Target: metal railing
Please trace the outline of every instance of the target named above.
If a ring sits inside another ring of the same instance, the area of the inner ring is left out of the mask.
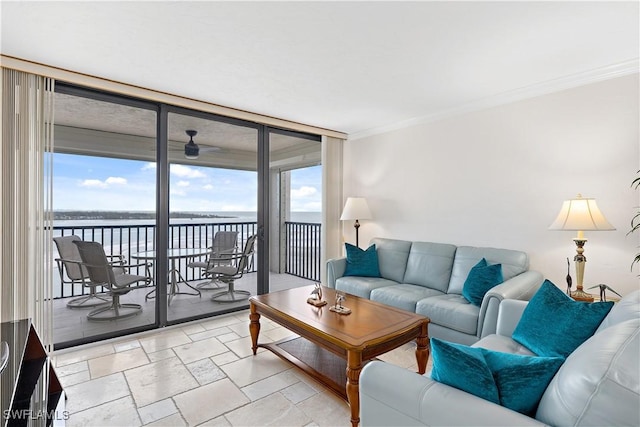
[[[285,222],[286,254],[286,263],[285,272],[297,276],[307,279],[319,282],[321,279],[320,275],[321,267],[320,263],[321,257],[321,224],[315,223],[289,222]]]
[[[75,235],[84,240],[100,242],[108,255],[121,255],[129,266],[141,263],[130,255],[135,253],[154,250],[155,224],[129,225],[89,225],[57,226],[53,228],[53,237]],[[320,224],[286,222],[287,252],[286,273],[312,280],[320,281]],[[217,231],[238,231],[238,247],[242,249],[247,238],[257,232],[257,222],[232,222],[230,223],[205,223],[171,224],[169,228],[169,248],[193,248],[210,246]],[[54,298],[67,298],[86,294],[89,290],[80,284],[61,284],[58,272],[54,272]],[[187,267],[189,259],[180,259],[177,268],[186,280],[197,280],[200,276],[200,271]],[[131,274],[145,274],[144,267],[131,268]],[[250,272],[254,272],[256,263],[249,261]],[[58,254],[54,251],[54,258],[58,258]]]

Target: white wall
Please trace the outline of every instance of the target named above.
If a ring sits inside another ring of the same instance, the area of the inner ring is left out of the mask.
[[[640,265],[629,271],[640,242],[640,233],[627,236],[631,218],[640,203],[639,193],[629,186],[640,168],[639,125],[639,75],[635,74],[403,129],[346,142],[344,161],[344,196],[365,196],[375,219],[361,222],[360,234],[361,248],[374,236],[522,250],[530,255],[530,268],[540,271],[561,288],[565,288],[566,258],[570,257],[575,290],[574,243],[575,232],[547,230],[559,211],[563,200],[575,197],[577,193],[595,198],[604,215],[616,227],[617,231],[587,232],[585,287],[604,282],[624,295],[639,286]],[[343,226],[345,240],[355,241],[353,227],[350,223]]]

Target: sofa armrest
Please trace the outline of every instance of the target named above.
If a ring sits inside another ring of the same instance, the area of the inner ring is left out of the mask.
[[[512,299],[528,301],[537,291],[541,285],[544,279],[540,272],[529,270],[510,279],[505,281],[501,284],[496,286],[488,291],[485,295],[481,305],[478,323],[477,335],[479,339],[488,335],[496,333],[496,329],[498,314],[498,309],[501,302],[505,299]]]
[[[507,337],[511,337],[515,329],[518,324],[527,305],[528,301],[515,300],[511,299],[506,299],[500,303],[496,329],[496,334]]]
[[[331,259],[327,261],[327,281],[326,286],[331,288],[335,288],[335,281],[339,278],[343,276],[346,269],[346,257]]]
[[[362,370],[359,382],[360,386],[360,413],[362,427],[377,426],[449,426],[453,425],[464,426],[539,426],[544,425],[536,420],[455,388],[434,381],[429,378],[388,363],[374,361],[367,364]]]

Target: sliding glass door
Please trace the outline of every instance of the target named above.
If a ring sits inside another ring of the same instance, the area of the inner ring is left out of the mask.
[[[269,152],[269,197],[270,201],[269,218],[269,246],[270,256],[269,269],[271,278],[269,290],[274,291],[308,285],[320,281],[320,251],[322,200],[321,142],[318,136],[278,129],[268,128]]]
[[[258,249],[259,212],[258,189],[261,185],[258,167],[258,153],[260,126],[213,115],[170,107],[168,114],[168,138],[167,142],[168,162],[169,225],[168,231],[169,280],[167,318],[169,323],[237,310],[248,306],[248,297],[258,293],[258,279],[261,253]]]
[[[153,287],[154,267],[146,261],[135,258],[136,253],[151,249],[154,244],[156,223],[156,150],[158,113],[156,105],[129,99],[57,84],[55,98],[55,115],[53,169],[54,258],[51,262],[54,282],[53,338],[55,345],[71,345],[151,327],[157,324],[156,309],[144,298]],[[97,243],[117,273],[125,272],[141,278],[128,284],[128,288],[115,298],[113,293],[87,271],[88,262],[83,263],[75,240]],[[115,299],[119,299],[123,307],[116,307]]]
[[[56,244],[62,244],[51,261],[56,281],[54,308],[54,345],[60,348],[248,308],[249,296],[320,281],[321,162],[319,137],[169,105],[143,101],[58,83],[56,88],[53,193]],[[116,302],[108,287],[91,281],[73,240],[96,242],[109,259],[116,274],[127,273],[142,278],[129,284],[127,292],[120,292]],[[97,310],[120,302],[122,310]],[[131,315],[121,315],[134,305],[140,308]]]

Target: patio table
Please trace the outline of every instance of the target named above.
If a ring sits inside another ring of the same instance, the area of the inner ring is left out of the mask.
[[[201,292],[197,289],[189,284],[179,271],[176,265],[177,260],[184,258],[191,258],[205,255],[209,252],[209,248],[169,248],[167,251],[167,257],[171,262],[171,267],[168,273],[170,276],[170,287],[168,303],[170,305],[173,297],[179,294],[186,295],[201,296]],[[131,258],[143,260],[153,260],[157,258],[157,251],[145,251],[131,254]],[[179,283],[183,283],[196,292],[182,292],[179,287]],[[151,295],[155,292],[155,288],[145,296],[145,300],[156,297]]]

